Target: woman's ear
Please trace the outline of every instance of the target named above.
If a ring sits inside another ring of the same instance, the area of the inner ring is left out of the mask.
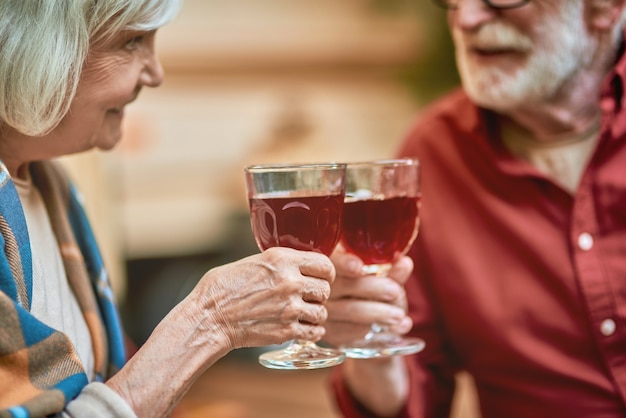
[[[588,9],[588,16],[591,27],[597,30],[603,31],[612,30],[615,25],[619,23],[622,18],[624,11],[626,0],[587,0],[589,8]]]

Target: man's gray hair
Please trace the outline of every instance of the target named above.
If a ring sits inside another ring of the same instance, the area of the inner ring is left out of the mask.
[[[26,135],[43,135],[55,127],[66,114],[73,99],[90,46],[97,42],[105,40],[124,30],[155,30],[175,17],[183,0],[0,0],[0,129],[6,124]]]

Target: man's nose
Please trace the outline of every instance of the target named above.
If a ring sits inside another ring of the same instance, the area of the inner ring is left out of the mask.
[[[452,23],[456,25],[461,29],[468,31],[471,31],[479,27],[486,22],[491,20],[498,14],[498,10],[490,7],[482,0],[458,0],[457,8],[451,11]]]

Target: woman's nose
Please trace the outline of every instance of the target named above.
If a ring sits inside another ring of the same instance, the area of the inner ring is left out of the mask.
[[[146,61],[143,69],[140,76],[140,80],[142,84],[151,87],[155,87],[159,86],[162,82],[164,77],[164,71],[160,61],[153,50],[152,50],[148,57],[146,57]]]

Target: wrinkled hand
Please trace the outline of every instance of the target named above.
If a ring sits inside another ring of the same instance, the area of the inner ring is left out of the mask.
[[[120,395],[140,417],[169,416],[172,409],[201,373],[234,348],[279,344],[291,339],[319,340],[324,334],[323,322],[327,319],[327,311],[323,304],[330,295],[330,284],[335,278],[335,269],[329,258],[318,253],[298,251],[286,248],[273,248],[266,251],[208,271],[184,300],[177,304],[155,328],[149,338],[119,372],[105,383]]]
[[[326,331],[322,325],[327,317],[327,311],[324,305],[330,295],[330,284],[335,276],[335,269],[328,257],[318,253],[298,251],[287,248],[270,248],[262,253],[210,270],[201,280],[193,292],[200,297],[202,316],[199,323],[206,325],[206,332],[217,332],[223,332],[234,348],[279,344],[292,339],[318,341]]]
[[[335,346],[364,337],[369,330],[372,323],[376,323],[389,326],[391,330],[399,334],[405,334],[412,328],[412,322],[406,313],[407,305],[406,296],[403,285],[409,277],[413,267],[412,260],[406,256],[399,259],[392,267],[387,277],[378,277],[370,275],[364,275],[362,271],[363,263],[358,257],[347,253],[340,246],[331,257],[336,269],[337,275],[332,285],[331,295],[327,303],[328,315],[324,340]]]

